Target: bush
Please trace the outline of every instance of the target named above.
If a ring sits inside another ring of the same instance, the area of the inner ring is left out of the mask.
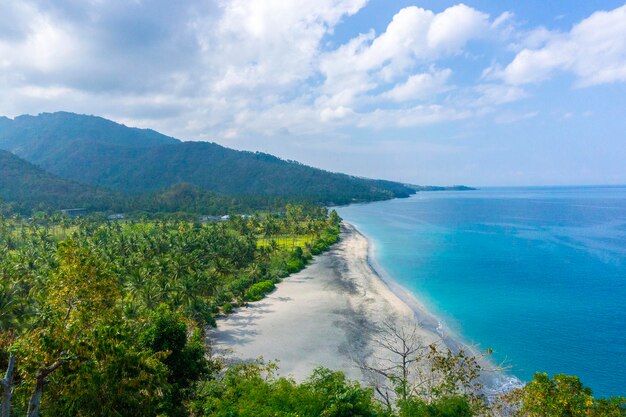
[[[200,388],[198,399],[192,406],[193,414],[209,417],[274,417],[279,416],[288,417],[292,416],[307,417],[382,417],[387,415],[375,399],[371,389],[362,388],[359,384],[348,381],[342,373],[323,369],[316,370],[309,380],[299,385],[290,379],[274,377],[275,366],[258,363],[239,365],[230,368],[222,378],[208,383]]]
[[[228,303],[227,303],[223,305],[222,309],[225,314],[230,314],[233,312],[234,308],[232,304]]]
[[[305,265],[305,262],[301,259],[292,259],[287,263],[286,268],[289,274],[290,273],[295,273],[303,269]]]
[[[512,391],[504,395],[505,403],[513,406],[514,410],[513,416],[572,417],[620,417],[626,415],[626,398],[618,397],[596,400],[592,395],[592,390],[583,385],[578,377],[559,374],[550,377],[545,373],[539,373],[534,374],[534,379],[521,388]]]
[[[438,399],[434,402],[428,403],[420,399],[414,398],[399,402],[399,417],[472,417],[474,414],[471,406],[465,397],[456,396],[454,397],[446,397]]]
[[[260,282],[253,285],[246,291],[245,299],[248,301],[258,301],[262,299],[265,295],[275,289],[275,283],[271,280],[267,280]]]

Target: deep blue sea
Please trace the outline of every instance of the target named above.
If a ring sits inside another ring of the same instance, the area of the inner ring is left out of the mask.
[[[371,239],[375,245],[376,261],[392,279],[412,293],[454,334],[466,342],[494,349],[497,362],[506,359],[512,373],[524,381],[530,380],[535,371],[576,375],[599,396],[626,395],[626,187],[555,187],[551,188],[492,188],[461,192],[422,192],[410,198],[337,208],[339,214]]]

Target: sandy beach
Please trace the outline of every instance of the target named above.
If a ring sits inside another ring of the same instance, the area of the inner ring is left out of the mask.
[[[289,375],[300,381],[307,377],[315,367],[322,366],[343,371],[351,378],[368,384],[368,378],[356,363],[363,358],[388,355],[375,341],[378,327],[384,323],[396,323],[404,325],[420,321],[421,325],[416,329],[425,344],[441,340],[435,331],[436,323],[424,323],[414,305],[410,307],[411,300],[401,298],[387,286],[370,264],[368,240],[351,225],[343,223],[341,241],[329,251],[315,258],[306,269],[285,279],[274,292],[261,301],[253,303],[218,321],[218,326],[209,335],[215,353],[226,356],[230,360],[252,360],[261,356],[267,360],[279,360],[280,375]]]

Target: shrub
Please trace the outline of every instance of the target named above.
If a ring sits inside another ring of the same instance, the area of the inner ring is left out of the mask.
[[[459,396],[441,398],[429,403],[417,398],[413,398],[399,402],[399,417],[472,417],[474,414],[470,404],[466,398]]]
[[[286,268],[289,273],[294,273],[299,271],[303,269],[305,265],[305,262],[301,259],[292,259],[287,263]]]
[[[246,291],[245,299],[248,301],[258,301],[262,299],[266,294],[274,290],[275,286],[274,282],[271,280],[267,280],[260,282],[253,285]]]

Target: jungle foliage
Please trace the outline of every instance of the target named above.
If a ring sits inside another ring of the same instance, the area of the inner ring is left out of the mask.
[[[283,213],[233,217],[225,222],[200,223],[184,216],[108,221],[100,217],[71,218],[66,216],[0,217],[0,367],[5,372],[0,382],[0,416],[117,416],[218,416],[222,417],[305,416],[457,417],[487,415],[578,417],[626,416],[625,398],[595,399],[576,377],[538,375],[528,384],[492,402],[476,388],[481,364],[472,356],[431,347],[406,349],[406,334],[391,328],[398,349],[394,368],[377,369],[385,379],[385,392],[350,381],[342,372],[319,368],[302,384],[276,374],[276,364],[261,361],[229,366],[210,352],[206,330],[219,314],[227,314],[261,298],[290,273],[303,269],[312,256],[329,249],[339,238],[341,218],[335,213],[317,207],[288,205]],[[428,363],[426,379],[411,378],[410,363]]]

